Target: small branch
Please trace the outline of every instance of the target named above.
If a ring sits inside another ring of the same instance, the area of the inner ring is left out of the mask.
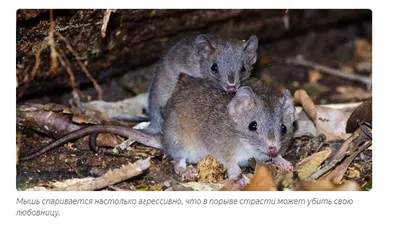
[[[73,90],[73,94],[75,97],[78,104],[80,105],[80,101],[79,94],[80,93],[77,87],[78,87],[77,82],[76,84],[75,76],[72,70],[69,65],[70,65],[69,61],[68,60],[65,56],[63,53],[63,55],[57,54],[57,56],[59,60],[62,65],[66,70],[67,72],[70,77],[70,84]]]
[[[345,159],[343,163],[338,166],[328,175],[323,179],[325,179],[329,180],[336,184],[339,184],[343,177],[347,169],[354,159],[356,157],[362,152],[368,149],[372,144],[372,142],[371,141],[367,141],[363,146],[359,147],[357,151],[353,152],[350,156]]]
[[[36,75],[37,71],[38,70],[40,65],[41,59],[40,60],[41,53],[47,46],[48,45],[48,41],[46,40],[42,42],[37,50],[37,51],[35,55],[35,64],[31,72],[31,73],[30,77],[27,73],[26,75],[23,82],[25,83],[23,87],[19,93],[18,94],[18,99],[21,98],[24,93],[24,92],[28,87],[30,83],[30,81],[32,81]]]
[[[289,9],[286,9],[284,14],[283,21],[285,29],[285,30],[289,30],[290,26],[289,15]]]
[[[342,71],[335,69],[330,68],[325,66],[314,63],[315,62],[306,61],[301,55],[298,56],[294,58],[287,58],[285,61],[286,64],[297,65],[309,68],[311,68],[318,71],[342,78],[354,81],[356,81],[364,83],[367,87],[369,90],[372,86],[372,79],[370,78],[364,77],[360,75],[356,74],[345,73]]]
[[[49,37],[48,44],[50,45],[51,51],[51,66],[49,70],[49,73],[54,73],[54,72],[58,66],[58,63],[57,58],[58,54],[56,50],[55,45],[54,37],[55,27],[53,15],[53,11],[54,10],[50,9],[50,22]]]
[[[120,168],[112,170],[99,177],[95,178],[87,178],[68,180],[62,183],[56,183],[52,184],[57,188],[51,189],[40,187],[36,187],[28,190],[40,190],[63,191],[92,191],[102,189],[111,186],[115,184],[126,180],[141,174],[150,167],[150,158],[146,158],[148,159],[141,160],[134,163],[130,163],[126,165],[124,165]],[[70,184],[72,180],[73,184]]]
[[[72,47],[67,39],[62,35],[59,32],[55,31],[56,35],[62,40],[64,41],[69,51],[73,54],[79,65],[84,72],[87,78],[91,81],[95,88],[98,93],[98,100],[102,100],[103,98],[103,92],[100,86],[87,69],[85,65],[82,63],[78,54]]]
[[[101,29],[101,34],[102,38],[105,38],[106,36],[107,24],[108,26],[109,19],[112,12],[116,12],[116,10],[114,9],[107,9],[104,15],[103,20],[102,26]]]

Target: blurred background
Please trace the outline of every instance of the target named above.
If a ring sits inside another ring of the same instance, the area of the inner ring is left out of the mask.
[[[72,86],[79,90],[80,97],[83,101],[96,100],[99,94],[93,83],[97,83],[103,93],[103,101],[117,101],[147,91],[155,64],[163,51],[175,40],[186,35],[196,33],[219,33],[245,39],[254,34],[259,38],[259,57],[254,74],[269,84],[294,91],[301,88],[306,90],[312,99],[319,104],[356,102],[372,97],[371,87],[362,82],[352,79],[343,78],[309,67],[288,63],[288,59],[293,59],[300,56],[309,63],[321,65],[346,74],[353,74],[370,79],[372,71],[372,11],[365,9],[273,9],[257,9],[191,10],[157,9],[107,10],[103,9],[71,10],[26,9],[17,11],[16,67],[17,71],[17,102],[56,103],[67,105],[72,96]],[[59,58],[54,57],[57,51]]]

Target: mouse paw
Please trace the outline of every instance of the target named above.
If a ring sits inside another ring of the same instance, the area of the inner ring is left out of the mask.
[[[247,185],[249,182],[249,178],[245,177],[242,173],[239,177],[240,178],[235,179],[235,182],[239,184],[239,185],[243,187]]]
[[[285,159],[280,155],[276,157],[271,160],[278,166],[289,172],[293,171],[293,167],[292,163],[291,163]]]
[[[199,170],[196,168],[192,166],[190,166],[186,168],[179,167],[175,168],[175,172],[179,175],[182,181],[194,181],[198,180],[199,176]]]

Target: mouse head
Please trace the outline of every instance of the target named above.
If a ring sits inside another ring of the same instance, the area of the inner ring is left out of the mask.
[[[285,94],[281,97],[271,98],[272,97],[264,98],[255,94],[252,89],[246,86],[239,88],[235,95],[228,105],[228,111],[231,118],[236,124],[236,129],[240,134],[241,138],[246,140],[253,148],[271,157],[275,157],[283,151],[287,149],[291,141],[293,133],[293,124],[297,117],[292,96],[289,90],[286,90]]]
[[[257,60],[257,56],[258,40],[256,36],[251,36],[247,41],[243,41],[230,38],[220,38],[216,37],[211,39],[206,34],[199,34],[195,40],[195,45],[200,58],[200,68],[201,74],[205,75],[207,79],[211,80],[222,90],[233,93],[240,87],[242,81],[250,77],[253,67]]]

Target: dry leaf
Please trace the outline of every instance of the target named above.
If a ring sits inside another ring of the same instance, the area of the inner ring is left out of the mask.
[[[342,102],[346,102],[354,100],[362,100],[367,99],[372,97],[372,91],[367,91],[364,89],[356,87],[346,86],[340,86],[336,88],[336,91],[340,94],[335,94],[331,97],[335,100],[341,101]]]
[[[356,50],[356,54],[361,58],[364,60],[366,60],[370,63],[372,63],[372,45],[368,40],[364,39],[357,39],[355,40]]]
[[[319,71],[311,70],[309,71],[308,72],[308,80],[310,84],[317,84],[319,80],[323,79],[322,78],[322,76],[320,72]]]
[[[344,72],[350,74],[354,73],[354,69],[352,67],[346,66],[344,66],[340,69]]]
[[[346,125],[348,118],[348,116],[342,112],[342,111],[327,107],[319,106],[317,106],[317,116],[315,121],[314,122],[316,126],[316,129],[318,134],[323,133],[326,137],[326,141],[336,140],[337,139],[342,139],[346,133]]]
[[[294,189],[296,191],[360,191],[362,190],[360,186],[357,182],[353,181],[344,181],[341,185],[337,185],[328,180],[318,180],[320,181],[315,181],[307,182],[299,181]]]
[[[182,183],[181,185],[187,188],[192,189],[196,191],[216,191],[220,190],[223,186],[223,184],[210,183],[194,182],[190,182],[186,183]]]
[[[197,168],[199,171],[199,182],[211,183],[215,183],[224,179],[226,170],[222,165],[218,163],[216,159],[211,156],[208,156],[197,163]]]
[[[87,116],[83,114],[75,113],[73,116],[72,121],[79,124],[85,123],[86,124],[99,124],[101,123],[97,120],[91,117]]]
[[[263,164],[259,164],[256,169],[255,173],[249,184],[246,186],[245,191],[276,191],[277,189],[276,183],[273,177],[273,175],[271,171],[264,165]]]
[[[238,183],[233,180],[228,180],[224,181],[223,185],[219,191],[243,191],[243,187]]]
[[[148,93],[143,93],[137,95],[134,97],[115,102],[95,101],[88,102],[86,103],[82,103],[82,107],[85,111],[92,110],[103,113],[104,114],[111,118],[117,119],[126,120],[142,119],[147,118],[146,112],[148,108]]]
[[[331,149],[328,149],[323,151],[317,152],[308,157],[304,159],[296,165],[295,169],[291,172],[285,175],[281,183],[286,187],[289,187],[293,182],[293,173],[297,171],[298,179],[303,180],[309,177],[318,170],[321,164],[328,158],[331,153]]]
[[[328,107],[320,106],[316,106],[312,100],[308,95],[305,90],[299,89],[294,94],[294,100],[302,105],[304,110],[308,116],[314,123],[316,130],[317,134],[323,133],[326,137],[326,141],[334,140],[338,139],[342,139],[346,133],[346,124],[348,117],[345,113],[339,110],[333,109]]]
[[[125,140],[123,139],[122,139],[118,136],[113,134],[109,134],[99,133],[96,139],[96,145],[103,147],[114,147],[120,144]]]

